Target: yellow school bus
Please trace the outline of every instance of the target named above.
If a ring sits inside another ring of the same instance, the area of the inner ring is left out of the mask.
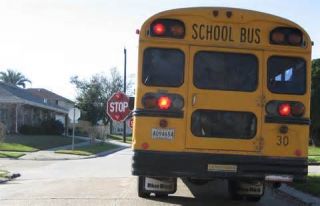
[[[153,193],[157,196],[165,196],[176,191],[176,178],[185,178],[194,183],[203,183],[213,179],[220,178],[228,180],[231,198],[238,199],[243,197],[256,201],[263,195],[265,183],[270,182],[278,186],[281,182],[304,181],[307,174],[307,153],[310,118],[311,51],[312,41],[303,28],[289,20],[265,13],[241,9],[211,7],[213,8],[189,8],[164,11],[149,18],[141,27],[139,39],[139,52],[133,132],[133,151],[132,174],[138,176],[138,193],[140,197],[146,197]]]

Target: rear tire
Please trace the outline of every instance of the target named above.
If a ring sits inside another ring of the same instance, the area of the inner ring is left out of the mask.
[[[142,198],[146,198],[150,197],[150,192],[145,191],[145,183],[144,185],[145,181],[145,177],[143,176],[139,176],[138,179],[138,196]]]
[[[232,200],[239,200],[243,199],[243,196],[242,196],[238,194],[237,193],[237,182],[233,180],[229,180],[228,183],[228,189],[229,195]]]

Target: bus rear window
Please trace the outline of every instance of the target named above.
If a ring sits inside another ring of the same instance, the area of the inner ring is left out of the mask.
[[[185,59],[184,54],[181,50],[175,49],[151,48],[147,48],[144,52],[143,61],[142,76],[142,80],[145,85],[150,86],[178,87],[183,84],[184,78],[184,65]]]
[[[233,91],[255,91],[257,87],[258,80],[258,61],[255,55],[249,54],[232,53],[220,52],[213,52],[201,51],[196,54],[194,58],[194,65],[193,80],[194,84],[197,88],[204,89],[220,90]]]
[[[253,113],[249,112],[220,111],[216,110],[210,110],[200,109],[195,111],[192,115],[192,119],[191,128],[193,135],[200,137],[215,138],[223,138],[246,139],[250,139],[254,137],[256,133],[257,125],[257,121],[256,117]]]
[[[304,94],[306,90],[306,61],[301,58],[288,57],[278,56],[273,56],[268,59],[268,88],[271,92],[275,93],[288,94]]]

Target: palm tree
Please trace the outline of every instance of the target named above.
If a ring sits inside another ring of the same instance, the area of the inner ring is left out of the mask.
[[[14,70],[9,69],[8,68],[6,72],[0,72],[0,81],[2,81],[2,82],[17,86],[21,86],[21,87],[25,88],[26,84],[26,82],[31,83],[31,81],[24,76],[24,75],[19,72],[14,71]]]

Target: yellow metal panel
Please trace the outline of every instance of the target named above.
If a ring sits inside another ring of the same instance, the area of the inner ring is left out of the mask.
[[[148,150],[167,151],[177,151],[234,154],[244,154],[286,157],[296,157],[298,149],[302,157],[306,157],[308,141],[308,125],[287,125],[289,129],[286,138],[278,132],[281,124],[265,123],[265,103],[271,100],[278,100],[299,101],[305,104],[306,109],[305,118],[310,118],[311,62],[311,40],[307,33],[298,25],[288,20],[268,14],[241,9],[223,8],[215,7],[211,8],[196,8],[180,9],[162,12],[148,19],[141,28],[140,37],[135,108],[143,108],[141,101],[144,94],[150,92],[177,93],[183,96],[185,102],[183,119],[166,118],[169,122],[168,128],[176,128],[174,140],[156,140],[151,138],[151,130],[158,127],[161,117],[135,117],[133,131],[133,149],[143,149],[142,144],[146,142],[149,146]],[[195,52],[201,50],[246,53],[251,53],[257,56],[259,64],[259,79],[257,91],[246,93],[242,92],[202,91],[193,86],[192,75],[193,56]],[[252,111],[257,116],[258,122],[257,135],[251,140],[231,140],[196,138],[190,133],[190,117],[193,111],[198,108],[214,108],[218,110],[243,111]],[[179,88],[159,87],[146,87],[142,82],[142,66],[143,50],[149,47],[170,48],[180,48],[185,54],[185,67],[184,84]],[[273,94],[267,90],[267,58],[272,55],[284,55],[289,56],[303,57],[307,63],[307,93],[303,95],[293,95]],[[186,34],[185,39],[155,38],[149,36],[149,29],[151,22],[159,18],[169,18],[178,19],[184,22],[186,26]],[[269,31],[278,26],[299,28],[303,33],[304,46],[300,47],[273,45],[269,44]],[[193,96],[196,96],[196,104],[192,105]],[[225,14],[229,11],[233,12],[230,18]],[[219,11],[217,16],[212,15],[214,11]],[[289,142],[285,146],[287,137]]]
[[[252,92],[226,91],[216,90],[207,90],[197,89],[190,80],[189,90],[188,94],[189,98],[187,113],[187,127],[186,148],[230,150],[235,151],[259,151],[259,138],[261,134],[261,111],[262,109],[259,103],[262,93],[262,85],[258,83],[256,90]],[[257,131],[255,137],[252,139],[241,139],[223,138],[219,137],[213,138],[196,137],[191,132],[191,114],[198,109],[220,110],[227,111],[231,111],[250,112],[254,113],[257,119]],[[262,52],[254,50],[249,51],[236,49],[224,49],[212,47],[191,47],[190,56],[190,65],[193,65],[194,55],[200,51],[214,51],[223,52],[242,53],[255,55],[258,61],[258,76],[257,77],[259,83],[262,78],[262,74],[259,70],[262,66],[262,63],[258,60],[262,58]],[[189,80],[193,79],[193,68],[189,68]],[[193,105],[190,101],[190,97],[193,97]]]

